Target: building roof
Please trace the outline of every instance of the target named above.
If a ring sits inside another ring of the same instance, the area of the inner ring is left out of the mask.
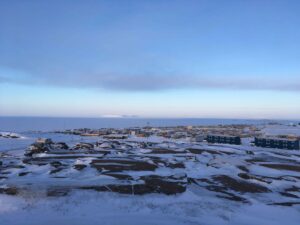
[[[285,138],[271,137],[255,137],[258,139],[274,140],[283,141],[300,141],[298,139],[294,138]]]
[[[211,136],[220,137],[233,138],[238,138],[239,136],[226,135],[220,134],[209,134],[206,136]]]

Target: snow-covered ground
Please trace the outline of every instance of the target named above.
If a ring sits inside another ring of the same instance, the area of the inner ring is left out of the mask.
[[[71,144],[74,144],[78,142],[83,142],[94,141],[97,139],[94,137],[84,137],[76,135],[61,134],[57,133],[49,132],[23,132],[21,133],[16,133],[21,137],[16,139],[12,138],[4,138],[0,137],[0,152],[13,151],[20,151],[23,153],[24,150],[38,138],[49,138],[54,140],[58,142],[61,141]],[[8,133],[10,132],[6,132],[4,133]]]
[[[102,193],[86,191],[80,191],[66,197],[52,198],[44,198],[40,196],[24,196],[20,197],[0,195],[0,225],[38,225],[42,224],[46,225],[50,224],[63,225],[67,224],[82,225],[100,224],[103,225],[138,225],[142,224],[149,225],[180,225],[184,224],[199,225],[281,225],[283,224],[294,225],[299,225],[300,212],[299,208],[290,208],[279,206],[270,206],[257,202],[247,205],[225,201],[205,193],[201,195],[188,191],[182,194],[174,196],[169,196],[153,194],[142,196],[123,195],[111,193]]]
[[[293,135],[300,136],[300,125],[295,126],[287,125],[266,125],[264,129],[262,129],[262,132],[266,135]]]
[[[132,137],[125,140],[112,141],[91,137],[49,133],[21,133],[22,138],[12,139],[0,138],[1,159],[0,174],[0,189],[3,193],[13,187],[13,194],[0,194],[0,225],[60,225],[65,224],[84,225],[93,224],[132,225],[136,224],[157,225],[182,224],[217,225],[228,225],[298,225],[300,220],[300,151],[259,148],[250,145],[250,139],[245,139],[241,146],[221,144],[196,143],[185,140],[175,140],[158,137],[142,138]],[[99,141],[106,144],[95,147],[93,151],[83,151],[71,152],[74,150],[36,154],[31,157],[23,158],[24,149],[38,137],[47,137],[56,142],[64,141],[70,146],[81,141],[92,143]],[[269,134],[290,134],[292,129],[295,134],[299,134],[300,128],[281,125],[263,127],[263,131]],[[140,190],[143,194],[136,193],[135,185],[144,185],[152,176],[158,176],[159,184],[168,186],[149,190],[147,185]],[[169,187],[174,188],[171,195],[164,194]],[[132,184],[132,190],[117,188]],[[103,186],[108,188],[105,192],[100,191]],[[151,146],[143,145],[151,141]],[[113,144],[114,150],[108,147]],[[143,169],[139,168],[141,162]],[[117,192],[127,192],[122,194]]]

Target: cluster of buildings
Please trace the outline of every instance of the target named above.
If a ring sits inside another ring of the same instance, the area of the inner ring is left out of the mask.
[[[245,125],[219,125],[217,126],[187,126],[165,127],[152,127],[148,126],[144,127],[137,127],[121,129],[110,128],[92,129],[85,128],[61,131],[57,131],[60,133],[72,134],[76,135],[87,136],[103,136],[126,135],[134,135],[138,137],[148,137],[153,135],[168,138],[177,139],[190,138],[188,139],[194,138],[200,134],[204,136],[213,133],[217,133],[221,135],[229,135],[234,136],[247,137],[252,136],[258,132],[258,130],[255,126]]]
[[[240,145],[241,143],[241,138],[237,136],[220,135],[207,135],[206,140],[208,141],[206,142],[213,143],[222,143],[229,144]]]
[[[294,150],[299,150],[300,148],[300,142],[299,138],[288,138],[268,137],[255,137],[253,143],[254,145],[258,147],[271,148],[283,149]],[[209,143],[220,143],[229,144],[240,145],[242,144],[241,139],[239,136],[235,136],[217,135],[207,135],[206,141]]]
[[[263,147],[268,148],[276,148],[283,149],[296,150],[300,149],[299,139],[293,138],[289,139],[285,138],[280,138],[272,137],[274,138],[268,137],[255,137],[254,144],[255,142],[255,146]]]
[[[63,133],[85,136],[100,136],[106,139],[126,139],[131,136],[142,137],[146,138],[151,136],[155,136],[173,139],[184,139],[199,142],[205,141],[209,143],[216,143],[236,145],[241,145],[243,138],[251,139],[253,144],[258,147],[288,149],[299,149],[299,137],[262,137],[260,130],[256,126],[248,125],[219,125],[217,126],[188,126],[166,127],[138,127],[122,129],[107,128],[97,129],[86,129],[88,128],[69,130],[63,131]]]

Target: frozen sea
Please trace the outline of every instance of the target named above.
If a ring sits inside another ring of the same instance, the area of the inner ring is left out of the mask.
[[[223,124],[221,125],[238,124],[264,124],[270,122],[270,120],[258,120],[236,119],[219,119],[197,118],[172,118],[174,119],[166,118],[61,118],[39,117],[0,117],[0,131],[20,132],[29,131],[49,131],[66,129],[85,128],[120,128],[150,126],[177,126],[182,125],[186,126],[191,125],[195,126],[198,125],[216,125]]]

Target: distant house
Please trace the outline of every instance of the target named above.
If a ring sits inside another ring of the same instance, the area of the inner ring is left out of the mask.
[[[207,139],[206,137],[207,142],[212,143],[220,143],[229,144],[240,145],[241,143],[241,138],[237,136],[220,135],[207,135]]]
[[[112,134],[108,135],[102,137],[104,138],[107,139],[127,139],[128,137],[128,135],[118,134]]]
[[[186,138],[187,136],[187,132],[176,132],[170,137],[175,139]]]
[[[255,142],[254,140],[255,146],[269,148],[287,149],[290,150],[299,150],[300,148],[299,140],[295,139],[280,138],[272,137],[255,137]]]
[[[79,150],[92,150],[94,147],[94,145],[90,143],[89,143],[79,142],[81,143],[77,143],[74,148],[74,149]]]
[[[203,142],[205,138],[204,135],[198,135],[196,136],[195,137],[195,141],[198,142]]]

